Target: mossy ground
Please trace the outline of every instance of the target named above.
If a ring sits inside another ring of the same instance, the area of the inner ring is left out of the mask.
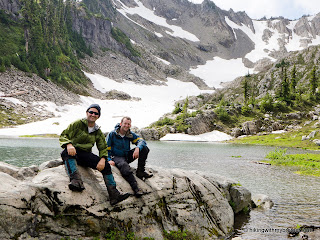
[[[24,115],[20,114],[17,114],[11,109],[2,108],[0,104],[0,128],[14,126],[26,123],[28,122],[28,117]]]
[[[311,140],[315,139],[320,138],[320,134],[318,131],[313,139],[306,140],[302,140],[302,136],[307,136],[313,131],[317,129],[309,126],[306,126],[298,130],[287,132],[279,134],[258,135],[245,137],[241,138],[233,139],[227,142],[233,143],[246,144],[261,145],[281,147],[299,148],[309,150],[320,150],[320,146],[318,146]],[[276,165],[289,166],[294,168],[298,174],[315,176],[320,177],[320,154],[312,154],[308,153],[304,154],[286,154],[286,149],[282,150],[276,150],[270,153],[266,157],[272,165]]]
[[[269,162],[274,165],[289,166],[294,168],[298,174],[316,176],[316,177],[320,177],[320,154],[313,154],[309,153],[305,154],[286,154],[286,149],[276,149],[274,152],[270,152],[265,158],[270,159]]]
[[[261,145],[271,146],[284,147],[289,147],[305,149],[312,150],[320,150],[320,146],[317,146],[312,140],[314,139],[304,140],[303,142],[302,137],[307,136],[313,131],[318,129],[308,126],[307,126],[295,131],[290,131],[278,134],[256,135],[233,139],[227,142],[232,143],[246,144]],[[315,138],[320,138],[320,133],[316,133]]]

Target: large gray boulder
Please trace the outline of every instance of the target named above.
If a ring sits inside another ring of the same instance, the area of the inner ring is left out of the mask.
[[[188,132],[188,134],[193,135],[197,135],[205,133],[212,131],[212,123],[216,118],[217,116],[215,112],[213,111],[204,111],[200,114],[199,114],[195,117],[187,118],[186,120],[186,124],[189,125]]]
[[[65,236],[74,239],[88,239],[92,236],[103,238],[108,231],[115,229],[134,232],[136,237],[148,237],[156,239],[163,239],[163,231],[177,230],[182,228],[198,235],[203,239],[214,239],[228,235],[233,231],[234,219],[234,208],[237,212],[246,207],[250,207],[250,196],[247,200],[249,192],[245,188],[235,185],[234,181],[218,176],[206,176],[198,172],[173,169],[152,168],[147,170],[153,172],[154,176],[146,181],[137,180],[139,185],[146,194],[141,198],[131,197],[113,207],[109,204],[107,191],[100,173],[90,169],[79,167],[86,189],[82,192],[73,192],[68,189],[68,178],[61,161],[56,160],[42,164],[38,167],[33,166],[29,169],[14,167],[4,163],[0,163],[0,239],[60,239]],[[130,186],[121,176],[118,169],[112,168],[118,189],[124,192],[132,192]]]
[[[253,135],[257,134],[260,131],[261,123],[258,119],[258,121],[248,121],[243,123],[242,126],[242,130],[245,135]]]

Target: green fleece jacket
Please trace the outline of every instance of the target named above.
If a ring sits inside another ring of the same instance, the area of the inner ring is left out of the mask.
[[[96,124],[93,131],[90,134],[88,131],[88,124],[87,119],[80,119],[70,124],[61,134],[59,140],[61,148],[66,148],[67,144],[71,143],[75,147],[87,152],[91,152],[95,142],[99,151],[99,156],[107,159],[108,154],[107,150],[107,146],[106,142],[105,137],[100,128]]]

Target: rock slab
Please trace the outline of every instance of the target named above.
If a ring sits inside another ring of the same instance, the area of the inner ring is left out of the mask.
[[[232,233],[234,222],[234,208],[237,212],[246,207],[250,207],[251,194],[246,188],[235,186],[234,181],[218,176],[206,176],[199,172],[176,169],[166,169],[155,167],[147,169],[155,175],[145,181],[137,179],[139,186],[146,194],[139,198],[133,196],[114,206],[110,205],[107,192],[100,173],[90,169],[79,167],[86,189],[80,193],[68,190],[68,178],[61,160],[54,160],[35,166],[20,168],[4,163],[0,163],[0,220],[0,239],[59,239],[63,237],[89,239],[96,237],[103,237],[109,231],[116,229],[123,231],[134,232],[136,237],[147,237],[157,239],[163,239],[163,230],[169,231],[183,229],[198,235],[203,239],[215,239],[228,236]],[[122,177],[117,168],[112,168],[118,189],[124,192],[132,192],[130,186]]]

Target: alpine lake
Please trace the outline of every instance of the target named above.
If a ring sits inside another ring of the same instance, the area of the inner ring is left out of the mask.
[[[294,228],[298,226],[320,226],[320,177],[305,176],[296,174],[293,168],[260,164],[255,163],[265,159],[266,154],[275,150],[275,147],[260,146],[224,143],[194,142],[180,142],[148,141],[148,146],[150,150],[147,167],[157,166],[165,168],[176,168],[201,171],[206,174],[217,174],[234,180],[249,190],[253,194],[264,194],[269,196],[275,204],[270,210],[252,209],[248,214],[240,214],[235,217],[235,236],[239,236],[243,239],[290,239],[287,232],[287,228]],[[1,161],[20,167],[40,164],[46,161],[60,158],[61,149],[57,138],[0,138],[0,151]],[[306,150],[296,149],[287,149],[287,153],[306,153]],[[133,162],[131,167],[136,167],[137,163]]]

